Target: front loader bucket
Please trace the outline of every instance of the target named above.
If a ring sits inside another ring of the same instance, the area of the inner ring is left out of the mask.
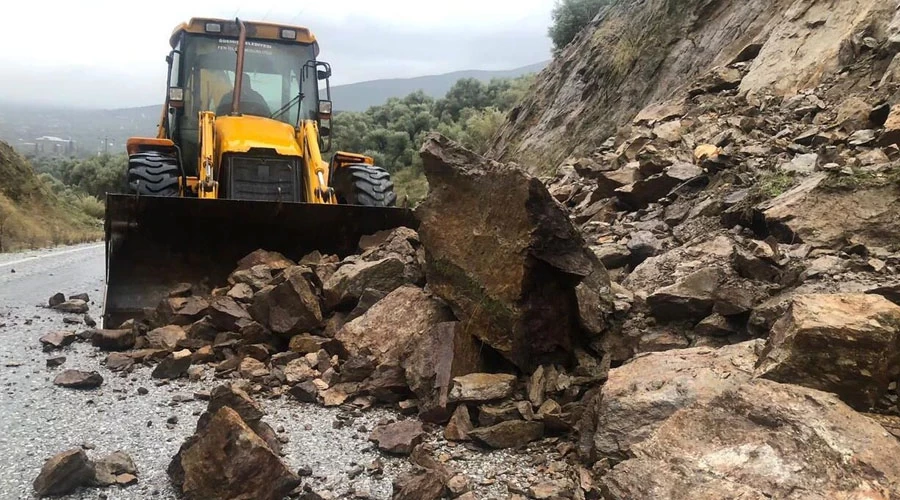
[[[276,251],[295,261],[314,250],[343,257],[355,253],[361,236],[402,226],[417,229],[418,223],[411,210],[398,208],[378,208],[359,206],[207,199],[155,197],[126,195],[108,195],[106,209],[106,287],[103,317],[103,328],[115,328],[128,318],[142,319],[146,311],[155,307],[178,283],[191,283],[199,293],[207,293],[214,288],[226,285],[228,276],[237,265],[238,260],[257,249]]]

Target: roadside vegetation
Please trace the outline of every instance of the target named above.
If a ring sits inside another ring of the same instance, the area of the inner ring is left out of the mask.
[[[427,195],[427,187],[418,151],[428,133],[438,131],[480,154],[487,152],[493,137],[505,121],[507,114],[525,93],[535,77],[531,75],[513,79],[497,79],[484,83],[476,79],[460,79],[442,99],[435,99],[418,91],[401,98],[392,98],[382,105],[372,107],[364,112],[342,112],[335,115],[333,130],[334,151],[342,150],[362,153],[373,157],[378,165],[390,170],[401,203],[413,205]]]
[[[5,143],[0,142],[0,178],[4,179],[0,186],[0,252],[6,252],[94,241],[102,238],[102,226],[103,206],[99,199],[77,188],[69,187],[48,174],[38,175],[30,163]]]

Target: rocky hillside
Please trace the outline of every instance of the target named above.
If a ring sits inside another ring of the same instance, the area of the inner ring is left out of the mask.
[[[54,193],[35,173],[31,165],[7,144],[0,141],[0,228],[0,252],[26,248],[46,247],[51,245],[76,243],[98,239],[102,236],[102,222],[95,217],[98,207],[102,214],[102,206],[99,201],[75,196],[65,196]]]
[[[510,114],[510,120],[494,144],[491,157],[524,162],[543,174],[550,172],[571,153],[586,154],[614,134],[618,125],[629,121],[645,106],[686,91],[695,78],[718,66],[746,61],[746,75],[739,84],[742,93],[754,94],[771,91],[782,97],[816,85],[825,77],[842,73],[845,68],[872,50],[871,40],[884,40],[895,2],[876,0],[852,0],[836,2],[828,0],[614,0],[604,7],[592,23],[542,72],[532,95]],[[871,82],[860,74],[856,83],[863,90]],[[882,72],[889,59],[873,70]]]

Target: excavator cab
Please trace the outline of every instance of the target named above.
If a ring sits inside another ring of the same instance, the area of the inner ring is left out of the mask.
[[[227,284],[228,273],[242,257],[259,248],[279,252],[297,261],[311,251],[344,255],[355,252],[360,236],[402,226],[417,227],[412,211],[397,207],[390,174],[365,155],[338,151],[327,162],[324,156],[331,148],[330,64],[318,61],[319,45],[314,35],[304,27],[231,20],[195,18],[173,30],[167,62],[166,91],[156,137],[134,137],[127,141],[128,162],[123,191],[106,195],[106,293],[103,317],[104,327],[115,327],[128,318],[140,319],[176,285],[187,282],[204,292]]]

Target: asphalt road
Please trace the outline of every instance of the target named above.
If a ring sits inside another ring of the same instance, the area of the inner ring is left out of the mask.
[[[150,369],[142,367],[127,375],[110,372],[103,364],[106,355],[79,341],[57,352],[43,352],[38,338],[46,333],[59,330],[81,331],[85,325],[65,325],[62,314],[44,307],[49,297],[58,291],[68,295],[85,292],[90,295],[90,314],[97,319],[102,311],[104,246],[95,244],[0,256],[0,500],[36,498],[31,485],[46,459],[61,451],[82,446],[93,459],[120,449],[132,456],[138,469],[139,483],[126,488],[83,489],[62,499],[177,499],[164,470],[184,439],[194,431],[197,418],[207,404],[191,398],[196,390],[211,390],[218,383],[210,373],[200,382],[181,380],[161,385],[149,376]],[[372,410],[352,416],[350,425],[334,428],[339,415],[347,417],[346,411],[282,399],[260,401],[268,415],[265,420],[285,436],[284,459],[292,468],[311,467],[314,475],[306,480],[315,491],[331,491],[336,497],[390,498],[392,479],[409,467],[406,460],[382,455],[368,441],[369,433],[381,419],[406,418],[388,410]],[[507,482],[526,485],[537,473],[528,454],[508,452],[475,453],[443,441],[437,428],[427,440],[449,459],[452,466],[466,474],[481,498],[507,498]],[[99,389],[87,391],[60,388],[51,383],[57,372],[67,368],[99,371],[105,381]],[[378,459],[385,465],[383,476],[357,472]],[[46,368],[47,357],[66,355],[66,363],[60,368]],[[139,396],[137,388],[147,388],[147,394]],[[177,424],[166,423],[177,416]]]

